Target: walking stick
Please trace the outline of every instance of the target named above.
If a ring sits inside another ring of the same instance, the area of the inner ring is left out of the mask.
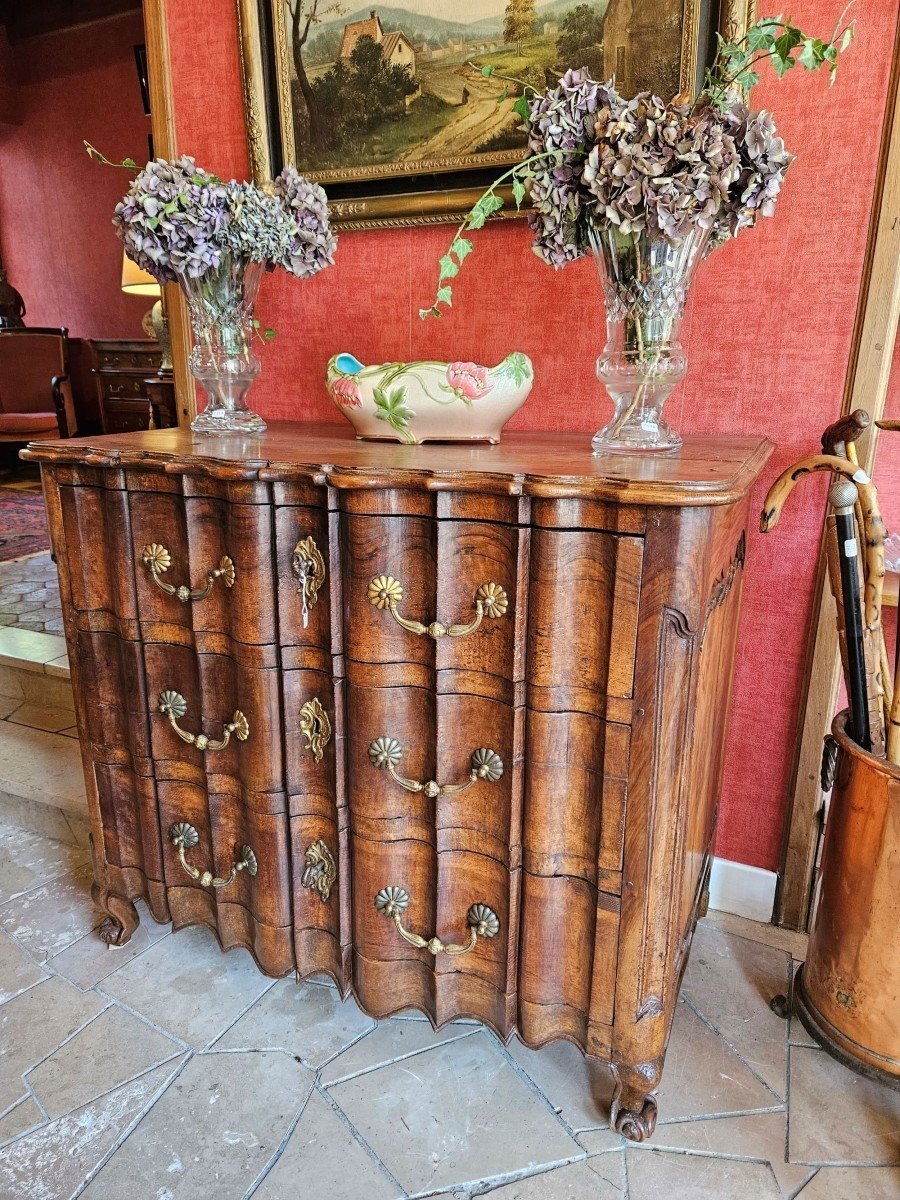
[[[882,593],[884,576],[884,529],[878,505],[877,493],[868,476],[861,468],[846,459],[824,454],[807,456],[782,473],[769,490],[760,519],[760,532],[768,532],[777,525],[786,500],[799,480],[814,471],[829,471],[845,477],[855,484],[859,492],[865,538],[865,628],[876,631],[880,626]]]
[[[875,705],[870,706],[873,725],[873,741],[875,752],[880,753],[879,725],[888,725],[896,670],[892,673],[884,636],[883,625],[875,632],[866,631],[866,650],[868,671],[875,682],[883,711],[883,719],[876,718]],[[871,427],[871,417],[864,409],[858,409],[827,427],[822,436],[822,447],[824,452],[846,458],[855,465],[859,465],[855,442]],[[857,503],[856,514],[862,542],[866,541],[866,532],[861,506]]]
[[[830,487],[829,502],[834,510],[839,579],[846,645],[846,672],[848,696],[850,708],[850,732],[855,742],[865,750],[871,750],[871,741],[863,628],[860,610],[859,561],[855,508],[858,498],[858,491],[855,484],[844,478]]]

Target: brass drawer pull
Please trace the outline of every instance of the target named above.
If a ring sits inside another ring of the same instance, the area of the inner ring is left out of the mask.
[[[493,910],[484,904],[476,903],[469,908],[466,919],[470,932],[470,941],[465,945],[443,943],[436,935],[426,939],[405,929],[402,924],[402,915],[410,904],[410,895],[403,887],[387,886],[376,895],[374,903],[379,913],[393,920],[398,931],[405,941],[419,949],[425,949],[434,956],[443,953],[450,955],[461,955],[469,953],[475,948],[478,938],[493,938],[499,933],[500,922]]]
[[[246,718],[240,710],[236,710],[230,722],[224,726],[223,737],[219,740],[212,739],[203,733],[193,734],[181,729],[176,721],[187,713],[187,703],[182,695],[171,689],[161,693],[158,698],[159,711],[168,717],[170,725],[180,739],[202,751],[213,751],[222,749],[228,745],[232,734],[240,741],[245,741],[249,736],[249,726]]]
[[[292,555],[292,570],[300,585],[298,590],[302,598],[302,619],[303,629],[308,627],[310,610],[316,605],[319,593],[325,578],[325,565],[323,557],[313,538],[310,536],[296,543]]]
[[[333,886],[337,878],[337,865],[326,843],[322,839],[318,839],[307,847],[304,855],[306,864],[301,879],[302,886],[317,893],[324,902],[328,901]]]
[[[418,793],[423,792],[431,799],[441,795],[460,793],[481,779],[494,783],[503,776],[504,764],[496,751],[488,748],[481,748],[474,751],[471,757],[471,768],[468,780],[460,784],[439,784],[435,781],[421,782],[403,777],[395,772],[403,754],[403,749],[399,741],[390,737],[381,737],[374,740],[368,748],[369,760],[374,767],[387,770],[394,781],[408,791]]]
[[[219,889],[229,886],[243,869],[251,876],[257,876],[258,864],[254,851],[248,845],[241,845],[238,849],[238,858],[232,865],[228,878],[219,878],[207,871],[201,871],[187,862],[185,852],[199,843],[199,835],[195,827],[184,821],[171,826],[170,839],[177,848],[181,865],[191,878],[200,882],[201,886]]]
[[[176,587],[163,581],[160,576],[168,570],[172,562],[171,556],[167,548],[159,544],[151,544],[144,547],[141,553],[142,559],[157,586],[168,595],[175,596],[180,602],[201,601],[209,596],[216,581],[221,577],[225,586],[230,589],[234,586],[236,574],[233,562],[229,556],[223,556],[218,567],[208,570],[206,585],[202,588],[193,590],[184,585]]]
[[[500,585],[490,582],[482,585],[476,590],[473,602],[475,617],[470,623],[447,626],[438,621],[426,625],[418,621],[402,617],[398,611],[398,605],[402,602],[404,593],[402,584],[391,576],[380,575],[371,581],[368,588],[368,599],[371,604],[382,611],[387,610],[403,628],[418,635],[426,635],[437,641],[444,637],[462,637],[478,629],[484,617],[499,618],[508,611],[508,599],[506,593]]]

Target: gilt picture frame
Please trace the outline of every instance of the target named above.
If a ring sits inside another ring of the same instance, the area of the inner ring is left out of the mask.
[[[741,34],[754,17],[753,0],[396,0],[383,4],[369,0],[238,0],[242,82],[251,171],[258,182],[270,179],[289,163],[327,188],[335,225],[345,229],[382,228],[460,221],[491,180],[525,154],[524,132],[512,108],[522,87],[481,73],[486,65],[538,87],[570,66],[587,66],[598,79],[615,74],[625,95],[649,88],[665,96],[696,89],[711,58],[716,29],[730,38]]]

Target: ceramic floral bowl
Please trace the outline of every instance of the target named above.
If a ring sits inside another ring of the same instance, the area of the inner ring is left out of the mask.
[[[354,426],[358,438],[396,441],[411,444],[437,440],[499,442],[501,429],[526,400],[533,386],[533,365],[525,353],[513,352],[497,367],[489,368],[470,362],[441,363],[432,361],[365,366],[347,352],[333,357],[327,366],[327,383],[332,400]]]

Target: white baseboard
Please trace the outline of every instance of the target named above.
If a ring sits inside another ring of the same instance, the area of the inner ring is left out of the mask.
[[[711,871],[709,907],[764,923],[771,922],[774,906],[777,876],[774,872],[722,858],[714,858]]]

